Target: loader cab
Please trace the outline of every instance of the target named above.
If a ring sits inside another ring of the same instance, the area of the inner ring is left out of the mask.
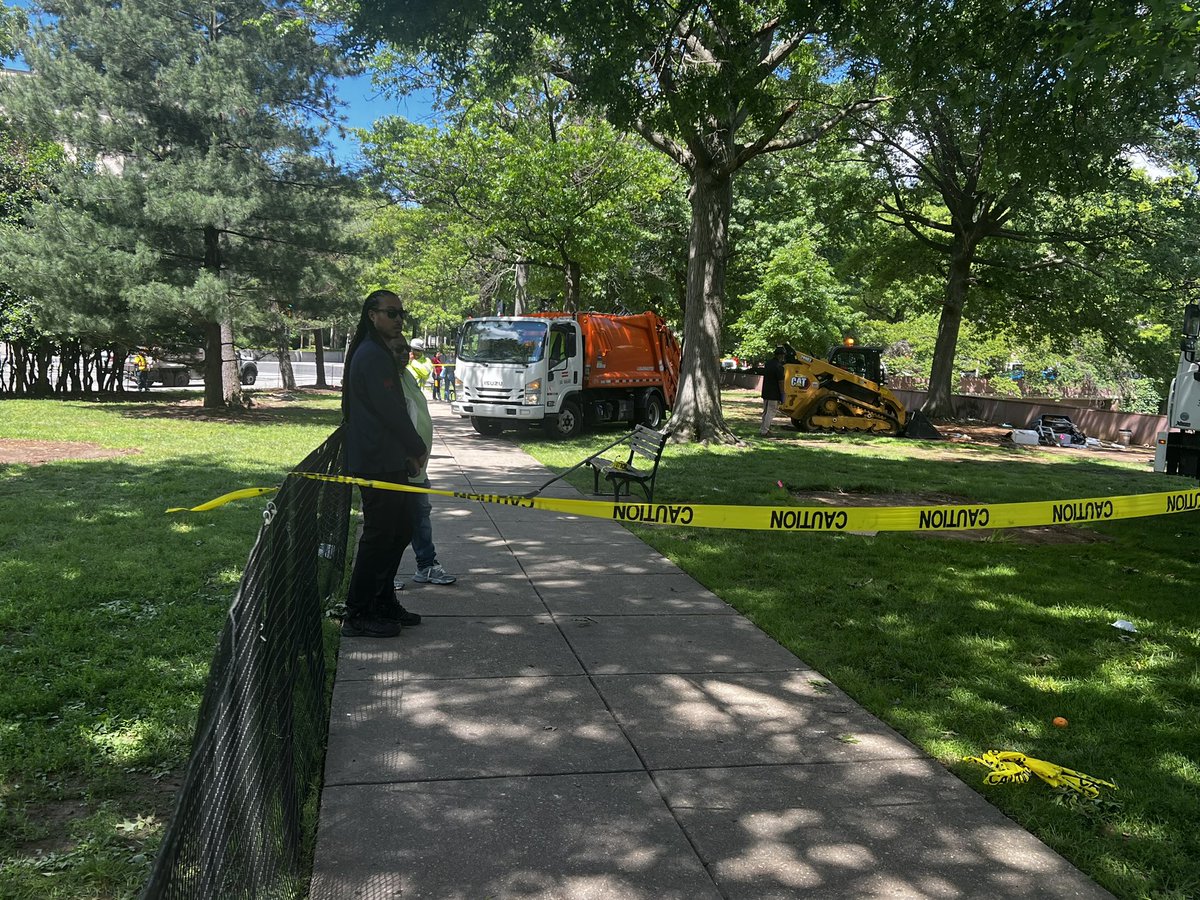
[[[878,347],[865,347],[850,343],[845,343],[831,348],[827,356],[827,361],[834,365],[870,382],[880,385],[886,384],[887,380],[886,367],[882,360],[882,349]]]

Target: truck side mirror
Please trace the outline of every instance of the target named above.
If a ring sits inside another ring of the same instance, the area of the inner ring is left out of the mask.
[[[1184,316],[1183,332],[1185,336],[1200,337],[1200,304],[1190,303],[1185,307]]]
[[[1190,361],[1195,361],[1195,356],[1197,349],[1197,342],[1200,337],[1200,305],[1192,303],[1185,307],[1182,335],[1181,350]]]

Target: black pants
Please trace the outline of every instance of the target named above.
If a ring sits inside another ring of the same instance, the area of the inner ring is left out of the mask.
[[[346,601],[348,615],[352,617],[376,617],[391,602],[394,590],[393,583],[405,549],[411,541],[416,513],[416,494],[365,487],[360,487],[364,523],[355,559]],[[407,473],[388,472],[360,476],[380,481],[408,483]]]

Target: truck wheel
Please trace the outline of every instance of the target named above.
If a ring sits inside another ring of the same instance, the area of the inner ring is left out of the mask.
[[[657,430],[661,427],[665,417],[665,404],[662,397],[655,391],[650,391],[647,395],[641,422],[645,427]]]
[[[583,423],[581,407],[575,402],[569,400],[562,403],[557,414],[547,419],[546,427],[551,437],[559,439],[570,439],[579,434],[582,429]]]
[[[503,425],[497,420],[475,416],[471,416],[470,420],[472,425],[478,434],[485,436],[494,436],[500,434]]]
[[[187,370],[174,373],[173,386],[180,387],[188,386],[190,382],[190,374]]]
[[[256,367],[251,365],[246,367],[242,372],[241,379],[241,383],[244,385],[251,386],[255,384],[258,372]]]

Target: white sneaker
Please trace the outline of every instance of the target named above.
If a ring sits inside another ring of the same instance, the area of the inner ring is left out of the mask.
[[[397,576],[394,580],[393,584],[395,592],[396,591],[404,590],[405,582],[401,577]]]
[[[419,568],[413,578],[413,582],[443,585],[448,585],[456,582],[456,576],[449,575],[440,564],[435,564],[425,568]]]

